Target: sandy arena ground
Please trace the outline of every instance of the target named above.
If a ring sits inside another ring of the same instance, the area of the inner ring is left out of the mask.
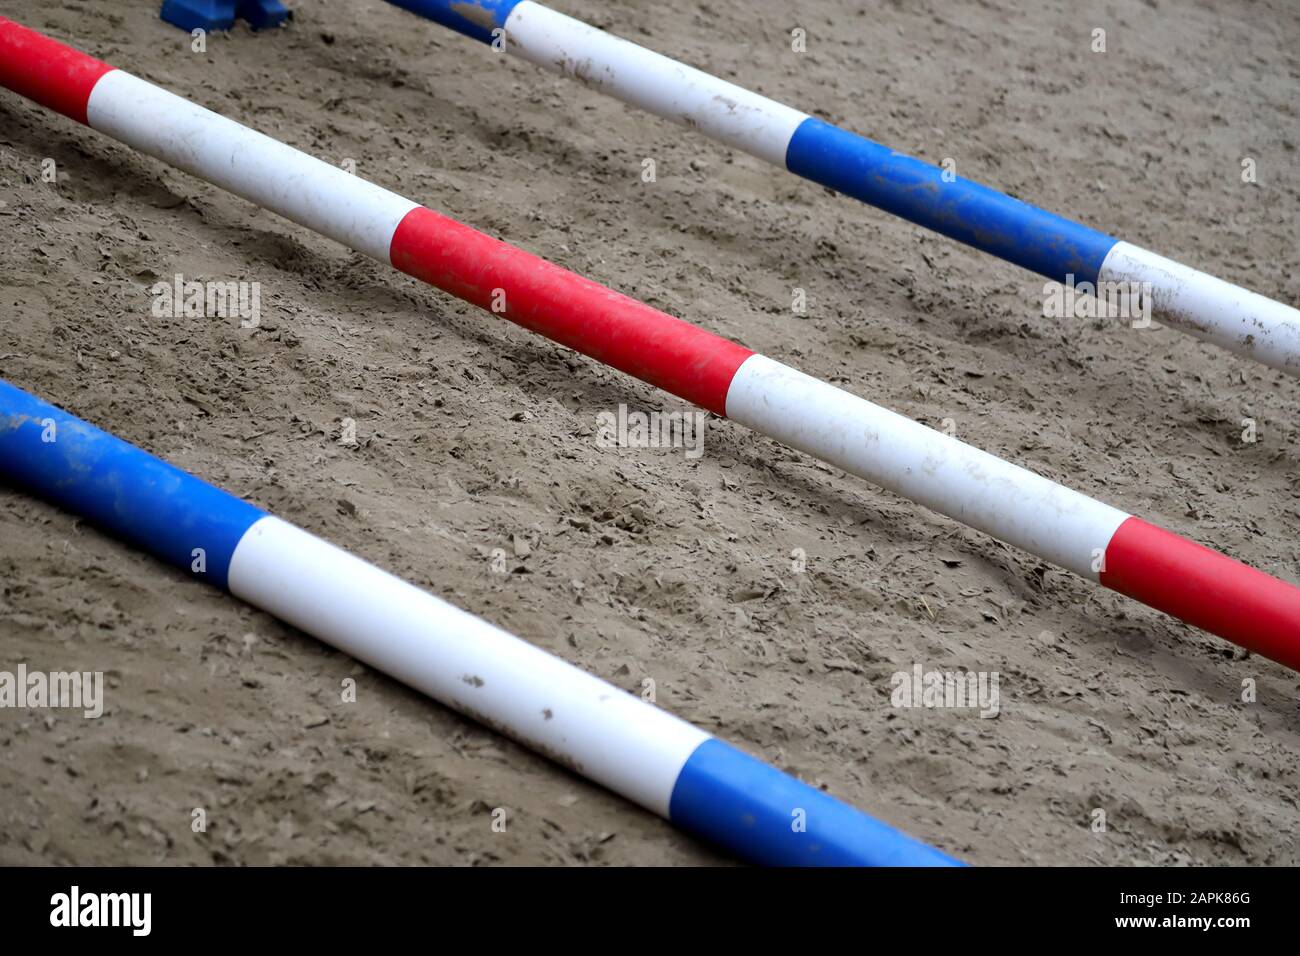
[[[677,402],[0,90],[0,375],[634,692],[653,678],[660,705],[974,864],[1300,864],[1300,683],[1292,673],[721,420],[709,420],[704,454],[597,447],[600,411],[678,409]],[[1043,317],[1041,279],[798,179],[374,0],[296,0],[292,27],[258,36],[242,26],[195,54],[186,35],[158,21],[155,0],[0,0],[1,12],[321,157],[673,313],[963,438],[1292,581],[1300,580],[1300,383],[1165,330]],[[0,669],[105,671],[108,711],[97,721],[64,711],[0,710],[0,863],[713,864],[729,859],[627,803],[318,643],[23,494],[0,488]],[[935,162],[952,156],[963,174],[1292,304],[1300,301],[1300,25],[1290,0],[948,0],[844,2],[557,0],[558,9]],[[890,706],[890,676],[913,665],[1000,673],[1001,715]],[[152,316],[150,286],[174,276],[260,282],[264,322]],[[792,288],[808,290],[808,316],[791,314]],[[1092,28],[1108,30],[1106,54],[1090,51]],[[790,51],[792,28],[808,31],[807,53]],[[357,446],[340,442],[345,417],[357,422]],[[357,703],[339,700],[344,678],[357,679]],[[1242,418],[1255,419],[1259,441],[1242,443]],[[492,832],[494,807],[508,808],[506,833]],[[1258,183],[1241,182],[1244,157],[1255,159]],[[193,809],[206,810],[207,833],[191,832]],[[657,161],[657,183],[641,181],[645,157]],[[507,552],[507,574],[492,572],[493,549]]]

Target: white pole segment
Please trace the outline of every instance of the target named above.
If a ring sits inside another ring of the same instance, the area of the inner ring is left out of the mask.
[[[687,759],[710,735],[688,723],[617,688],[512,635],[280,519],[268,515],[251,526],[237,545],[228,570],[231,593],[391,676],[667,818],[674,786]]]
[[[1100,281],[1135,283],[1150,287],[1152,313],[1163,323],[1292,375],[1300,374],[1300,310],[1121,240],[1108,252],[1099,272]]]
[[[775,164],[785,166],[787,147],[795,130],[809,115],[612,35],[530,0],[515,5],[505,22],[505,50],[553,72],[571,76],[589,86],[676,123],[701,130],[709,136]]]
[[[1100,559],[1116,531],[1129,514],[757,353],[746,360],[735,375],[726,399],[727,417],[861,477],[1095,581],[1100,581]]]
[[[142,151],[386,263],[392,236],[402,218],[418,204],[122,71],[114,70],[98,80],[87,102],[88,125]]]

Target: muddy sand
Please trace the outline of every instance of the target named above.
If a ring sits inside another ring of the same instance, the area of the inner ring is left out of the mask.
[[[599,447],[600,413],[680,410],[676,401],[0,91],[0,375],[634,692],[652,678],[660,705],[974,864],[1295,864],[1300,862],[1300,682],[1295,674],[714,417],[702,451]],[[1041,279],[479,46],[377,0],[299,0],[289,29],[213,36],[201,55],[144,0],[0,0],[1,12],[370,179],[634,296],[1182,533],[1291,581],[1300,580],[1300,383],[1167,330],[1043,316]],[[104,671],[105,714],[0,709],[0,863],[711,864],[729,860],[649,814],[316,642],[24,495],[0,487],[0,669]],[[907,3],[561,0],[561,10],[935,162],[952,156],[960,173],[1289,303],[1299,302],[1300,22],[1288,1],[953,0]],[[999,673],[1000,714],[891,706],[891,675],[914,666]],[[259,282],[263,323],[152,315],[150,287],[179,273],[188,279]],[[793,288],[807,290],[807,315],[791,314]],[[1092,28],[1108,30],[1107,53],[1090,50]],[[807,30],[807,53],[790,51],[792,28]],[[1242,183],[1242,158],[1254,159],[1258,182]],[[642,159],[656,160],[657,182],[642,181]]]

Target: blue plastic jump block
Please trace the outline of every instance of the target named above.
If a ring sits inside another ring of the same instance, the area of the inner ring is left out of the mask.
[[[231,29],[238,18],[247,21],[252,29],[259,30],[277,26],[290,18],[291,12],[278,0],[164,0],[159,14],[162,20],[185,30],[225,31]]]

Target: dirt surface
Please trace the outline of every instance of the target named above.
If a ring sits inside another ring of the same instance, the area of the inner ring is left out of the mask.
[[[599,412],[680,408],[675,401],[0,90],[0,375],[632,691],[653,678],[660,705],[974,864],[1300,864],[1300,712],[1297,675],[716,418],[709,421],[704,454],[597,447]],[[299,0],[289,29],[212,37],[205,55],[157,18],[154,0],[0,0],[0,11],[321,157],[673,313],[963,438],[1295,582],[1300,576],[1300,383],[1165,330],[1043,317],[1040,279],[456,36],[377,0]],[[106,715],[0,709],[0,863],[174,863],[702,864],[728,860],[645,812],[314,641],[22,494],[0,488],[0,669],[105,671]],[[1274,297],[1299,303],[1300,26],[1289,2],[950,1],[846,3],[559,1],[559,9],[935,162],[952,156],[959,172]],[[1001,715],[890,706],[891,675],[914,666],[999,672]],[[175,275],[260,282],[264,322],[152,316],[150,285]],[[792,288],[808,290],[808,316],[791,314]],[[807,53],[790,52],[792,28],[808,31]],[[1092,28],[1107,29],[1107,53],[1090,51]],[[1242,158],[1255,159],[1258,183],[1241,182]],[[355,420],[357,444],[340,443],[345,417]],[[340,701],[344,678],[357,680],[357,702]],[[1242,442],[1243,417],[1256,420],[1258,442]],[[508,808],[506,833],[492,832],[495,807]],[[645,157],[657,160],[657,183],[641,181]],[[56,161],[58,183],[41,180],[43,159]]]

